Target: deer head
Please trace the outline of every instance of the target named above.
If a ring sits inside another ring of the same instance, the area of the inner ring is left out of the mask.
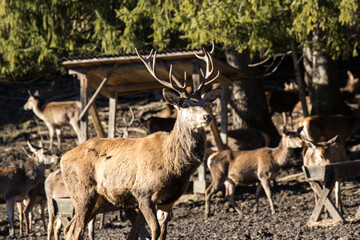
[[[39,147],[37,147],[33,145],[28,141],[27,142],[28,146],[31,152],[36,156],[37,160],[38,163],[47,165],[50,164],[57,164],[59,161],[59,157],[52,153],[46,148],[44,146],[42,142],[39,143]]]
[[[27,90],[27,91],[29,95],[29,97],[27,101],[24,106],[24,110],[31,110],[35,107],[37,106],[37,105],[40,101],[40,96],[38,90],[37,90],[33,95],[30,90]]]
[[[283,130],[282,137],[282,141],[285,142],[285,146],[289,148],[302,148],[304,143],[300,136],[301,131],[303,130],[303,126],[299,127],[296,132],[292,132],[287,131],[286,127],[284,125]]]
[[[209,124],[213,117],[205,111],[205,105],[215,100],[221,93],[221,87],[202,94],[204,87],[215,81],[219,75],[219,71],[215,77],[211,78],[214,69],[213,62],[211,55],[214,49],[214,44],[210,53],[203,48],[203,56],[200,56],[194,52],[195,56],[199,59],[205,61],[206,66],[205,68],[205,72],[201,69],[201,73],[203,77],[201,82],[192,94],[187,92],[186,89],[187,83],[186,72],[184,72],[184,80],[182,85],[175,82],[176,78],[172,72],[172,65],[170,65],[169,72],[169,81],[166,81],[158,77],[155,70],[156,64],[156,52],[151,51],[148,57],[145,58],[138,53],[137,49],[135,49],[138,56],[145,65],[150,74],[160,83],[165,86],[162,93],[165,100],[172,105],[178,110],[178,118],[183,119],[182,123],[191,129],[196,129],[201,128]]]

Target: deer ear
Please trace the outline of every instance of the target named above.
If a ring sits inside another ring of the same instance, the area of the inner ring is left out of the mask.
[[[180,98],[177,93],[173,91],[166,88],[164,88],[163,91],[163,96],[166,101],[170,104],[176,106],[178,106],[180,103]]]
[[[297,129],[297,133],[300,134],[302,131],[304,127],[305,126],[302,126]]]
[[[331,139],[327,141],[327,144],[334,144],[336,141],[338,137],[338,135],[337,135]]]
[[[36,90],[34,94],[34,96],[39,97],[40,95],[38,90]]]
[[[29,95],[29,96],[33,96],[30,90],[28,89],[27,91]]]
[[[206,103],[210,103],[212,102],[221,95],[222,90],[222,86],[219,87],[213,90],[209,91],[204,94],[203,95],[202,97]]]
[[[288,132],[286,128],[286,125],[284,125],[283,128],[283,134],[287,134]]]

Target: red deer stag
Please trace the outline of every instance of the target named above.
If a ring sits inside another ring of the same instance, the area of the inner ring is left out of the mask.
[[[15,233],[14,228],[14,203],[21,201],[26,198],[30,190],[39,184],[39,182],[43,180],[45,172],[45,165],[48,164],[57,163],[59,159],[58,157],[47,150],[41,143],[39,148],[32,145],[28,140],[28,145],[30,149],[33,154],[31,158],[26,161],[25,168],[16,168],[18,167],[6,168],[0,169],[0,198],[2,202],[6,202],[7,211],[10,224],[10,236],[13,237]]]
[[[269,201],[272,215],[275,211],[271,195],[270,184],[270,180],[275,179],[280,168],[285,165],[293,149],[302,147],[303,143],[300,137],[300,132],[302,131],[302,127],[295,132],[286,130],[285,126],[284,126],[282,138],[277,148],[270,148],[266,147],[247,151],[238,151],[224,150],[213,154],[208,158],[207,163],[211,173],[212,179],[210,186],[206,189],[205,196],[205,217],[210,216],[210,200],[213,194],[216,193],[224,183],[226,191],[226,196],[237,212],[242,216],[242,213],[234,198],[235,186],[238,185],[247,185],[257,183],[259,183],[256,190],[256,202],[254,212],[257,211],[257,206],[261,188],[263,188]]]
[[[42,107],[40,103],[41,102],[40,97],[38,91],[33,94],[28,90],[30,96],[24,107],[25,110],[33,110],[34,114],[39,118],[44,121],[49,130],[50,140],[50,149],[52,149],[53,143],[54,130],[56,130],[58,146],[58,148],[61,148],[61,131],[60,126],[68,122],[70,123],[77,135],[79,143],[80,141],[80,136],[79,117],[81,109],[81,103],[78,101],[52,102],[49,103]]]
[[[210,79],[213,72],[213,63],[211,54],[203,49],[204,56],[195,55],[206,63],[206,72],[201,71],[203,80],[193,94],[189,94],[185,91],[186,85],[186,73],[184,79],[184,85],[180,86],[173,81],[172,66],[170,66],[169,77],[170,82],[160,79],[155,73],[156,59],[156,54],[150,54],[146,59],[137,53],[147,69],[157,81],[166,87],[162,90],[164,99],[178,110],[177,118],[174,128],[170,133],[158,132],[142,138],[130,139],[117,138],[113,139],[94,138],[89,140],[63,155],[61,162],[61,169],[65,183],[75,207],[75,215],[65,229],[66,239],[82,239],[85,225],[96,213],[102,204],[107,201],[115,205],[129,208],[138,206],[150,228],[152,239],[166,239],[167,224],[173,204],[186,190],[191,176],[204,159],[206,137],[204,127],[211,123],[212,117],[205,109],[205,105],[215,100],[221,93],[221,88],[202,93],[202,89],[219,77],[219,72],[214,78]]]
[[[346,151],[344,147],[336,142],[337,136],[326,142],[315,143],[311,141],[305,140],[307,144],[307,149],[303,155],[303,161],[304,166],[323,165],[329,164],[333,163],[346,161]],[[335,191],[336,207],[342,212],[343,212],[340,193],[340,187],[341,181],[337,179],[335,187]],[[317,200],[317,196],[314,190],[315,200]]]

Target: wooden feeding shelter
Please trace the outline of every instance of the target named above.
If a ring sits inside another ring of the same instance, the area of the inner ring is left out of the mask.
[[[67,58],[60,61],[60,65],[66,68],[69,74],[76,76],[80,83],[80,98],[83,108],[80,116],[81,142],[87,141],[88,135],[88,111],[91,114],[94,124],[96,132],[99,137],[106,137],[105,133],[100,122],[94,102],[99,93],[109,99],[109,109],[108,130],[107,137],[112,138],[115,136],[116,123],[116,109],[119,95],[146,92],[163,89],[165,87],[154,79],[136,54],[127,54],[125,55],[111,55]],[[200,70],[203,62],[194,56],[194,51],[201,56],[202,50],[189,51],[191,50],[161,51],[156,56],[157,75],[163,79],[168,79],[168,73],[170,65],[173,65],[173,74],[179,78],[185,74],[183,72],[192,73],[194,87],[198,86],[201,75]],[[216,81],[224,86],[228,86],[234,81],[239,81],[248,77],[225,63],[214,57],[214,72],[220,71],[220,75]],[[224,87],[222,97],[222,112],[221,129],[223,141],[226,143],[227,135],[226,124],[227,126],[226,111],[226,98],[225,96],[227,87]],[[212,124],[211,128],[214,134],[219,148],[222,149],[223,147],[219,132],[217,129],[216,124]],[[89,88],[96,90],[91,97]],[[148,55],[140,51],[142,55]]]

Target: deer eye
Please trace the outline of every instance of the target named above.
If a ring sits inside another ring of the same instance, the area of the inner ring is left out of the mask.
[[[182,108],[189,108],[190,106],[190,104],[185,102],[184,104],[183,102]]]

